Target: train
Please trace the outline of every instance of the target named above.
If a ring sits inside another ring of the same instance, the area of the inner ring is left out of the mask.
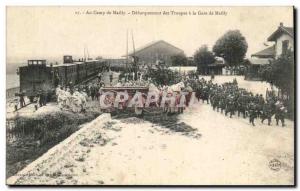
[[[20,92],[23,96],[27,96],[32,103],[34,98],[41,92],[47,93],[47,95],[54,94],[56,85],[67,86],[74,86],[93,78],[100,72],[108,70],[108,63],[104,60],[99,60],[85,59],[73,60],[72,56],[66,54],[63,58],[63,64],[48,64],[46,60],[28,60],[26,66],[22,66],[18,68],[17,73],[19,75],[20,85]]]

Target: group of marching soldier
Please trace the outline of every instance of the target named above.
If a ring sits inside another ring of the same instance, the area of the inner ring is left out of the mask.
[[[242,88],[239,88],[236,79],[232,82],[228,82],[221,85],[215,84],[211,81],[207,81],[202,78],[201,80],[191,80],[187,83],[191,84],[192,87],[196,93],[197,100],[207,101],[208,104],[209,102],[215,111],[223,113],[227,116],[231,117],[237,113],[238,118],[241,114],[244,118],[249,117],[249,122],[255,127],[255,119],[260,118],[262,123],[266,120],[268,120],[268,125],[271,125],[272,116],[275,115],[276,124],[277,126],[280,120],[282,126],[285,126],[284,118],[287,111],[282,102],[273,94],[269,95],[266,99],[262,95],[254,94]]]

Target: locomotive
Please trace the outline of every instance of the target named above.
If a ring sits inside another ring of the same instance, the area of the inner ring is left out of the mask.
[[[96,76],[100,72],[107,70],[108,66],[106,62],[101,60],[81,59],[76,61],[71,58],[73,57],[68,55],[63,57],[63,64],[48,64],[46,60],[28,60],[27,65],[21,67],[16,71],[19,76],[20,84],[20,93],[23,96],[27,96],[32,103],[34,97],[38,95],[39,92],[43,92],[49,95],[54,94],[56,85],[66,86],[71,84],[76,85],[88,80]]]

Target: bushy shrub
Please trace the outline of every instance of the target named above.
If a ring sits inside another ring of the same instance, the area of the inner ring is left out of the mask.
[[[156,85],[170,85],[178,83],[181,81],[182,81],[182,77],[178,71],[173,71],[167,68],[162,68],[158,67],[157,69],[148,69],[145,75],[145,77],[146,79],[151,78],[152,82]]]
[[[15,121],[14,129],[13,127],[8,133],[16,134],[18,136],[25,135],[32,135],[37,139],[38,139],[45,136],[41,135],[41,134],[45,134],[47,133],[50,137],[51,136],[50,132],[59,130],[60,129],[64,128],[64,126],[72,125],[75,129],[79,125],[89,121],[96,117],[94,113],[85,115],[81,114],[76,114],[65,112],[55,112],[57,113],[52,113],[44,115],[40,115],[36,117],[16,117],[14,121]]]
[[[67,112],[58,112],[32,117],[17,117],[14,119],[14,124],[13,128],[7,130],[7,134],[14,137],[13,139],[7,138],[7,151],[6,155],[7,159],[7,175],[8,177],[14,174],[20,170],[33,160],[34,160],[40,156],[53,146],[65,139],[80,128],[80,125],[88,122],[100,115],[100,112],[90,112],[83,114],[78,114]]]

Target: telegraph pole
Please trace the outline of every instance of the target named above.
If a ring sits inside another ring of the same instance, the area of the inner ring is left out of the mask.
[[[134,74],[134,78],[135,82],[137,79],[137,64],[138,60],[135,54],[135,47],[133,35],[133,32],[131,31],[132,36],[133,48],[133,64]]]
[[[126,70],[125,70],[127,73],[128,69],[128,30],[127,28],[126,37]]]

